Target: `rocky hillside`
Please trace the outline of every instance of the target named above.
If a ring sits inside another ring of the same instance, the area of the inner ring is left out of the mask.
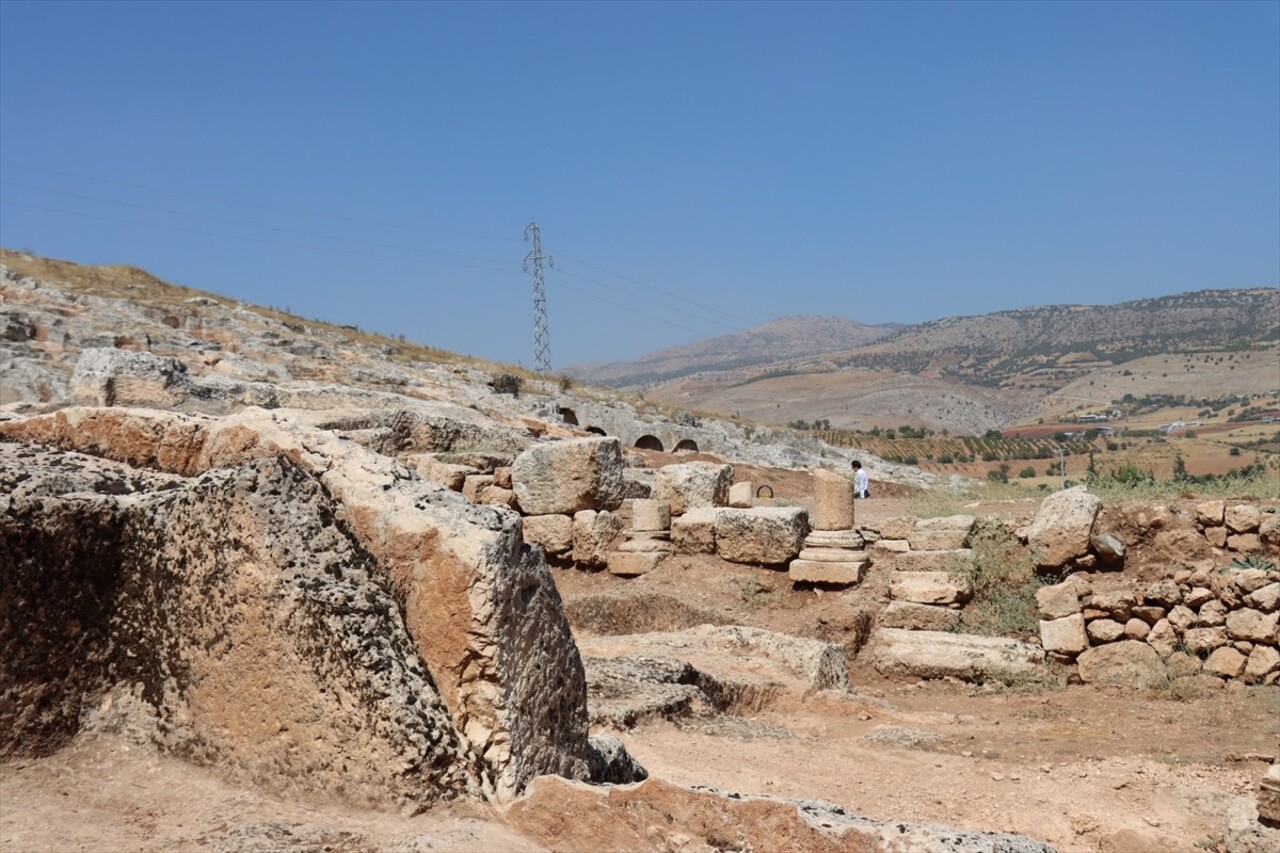
[[[726,370],[850,349],[874,342],[904,328],[899,324],[866,325],[842,317],[795,315],[782,318],[756,328],[695,343],[661,349],[630,362],[613,362],[601,365],[578,365],[567,368],[567,374],[592,383],[613,386],[626,386],[662,381],[702,371]]]

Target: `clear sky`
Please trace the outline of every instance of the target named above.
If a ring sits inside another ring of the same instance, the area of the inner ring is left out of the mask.
[[[1280,2],[550,3],[4,2],[0,4],[0,244],[84,263],[134,263],[173,281],[467,353],[533,366],[531,280],[521,269],[523,228],[535,219],[556,265],[546,276],[552,365],[630,358],[655,348],[741,330],[792,313],[834,314],[869,323],[908,322],[1049,303],[1108,303],[1191,290],[1280,284]]]

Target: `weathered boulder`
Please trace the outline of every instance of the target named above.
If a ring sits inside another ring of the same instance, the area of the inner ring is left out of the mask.
[[[1113,619],[1098,619],[1089,622],[1086,626],[1086,632],[1092,645],[1096,645],[1115,641],[1125,634],[1125,625]]]
[[[1195,508],[1197,523],[1204,527],[1222,526],[1224,522],[1225,501],[1219,500],[1200,502]]]
[[[1204,662],[1203,670],[1210,674],[1225,678],[1233,678],[1241,674],[1245,669],[1247,658],[1233,647],[1223,647],[1214,650]]]
[[[1065,581],[1061,583],[1043,587],[1036,591],[1035,595],[1038,609],[1041,616],[1047,619],[1055,619],[1070,616],[1081,612],[1081,605],[1079,599],[1077,584],[1071,581]]]
[[[812,527],[816,530],[846,530],[852,528],[854,523],[854,490],[852,481],[841,475],[819,467],[813,474],[814,500],[811,515]]]
[[[1126,552],[1126,546],[1123,540],[1115,534],[1108,532],[1104,532],[1091,536],[1090,544],[1094,552],[1104,564],[1113,566],[1123,562]]]
[[[871,663],[882,674],[937,678],[950,676],[967,680],[980,680],[1001,675],[1031,672],[1043,662],[1043,653],[1039,647],[1011,639],[933,631],[915,631],[881,627],[874,633],[870,657]]]
[[[1158,684],[1167,674],[1158,652],[1146,643],[1130,640],[1124,640],[1088,649],[1077,657],[1077,669],[1080,679],[1087,683],[1110,683],[1133,687],[1143,687]]]
[[[1100,499],[1080,486],[1058,492],[1045,498],[1027,534],[1028,542],[1036,556],[1037,564],[1043,567],[1055,567],[1062,566],[1088,553],[1093,525],[1102,504]]]
[[[1280,642],[1280,632],[1277,627],[1280,622],[1280,613],[1263,614],[1262,612],[1248,608],[1244,608],[1228,613],[1226,620],[1226,630],[1229,637],[1234,640],[1244,640],[1275,645]]]
[[[807,511],[798,507],[760,507],[748,509],[725,508],[718,511],[715,528],[716,550],[720,557],[731,562],[761,565],[780,565],[792,560],[799,554],[809,530]]]
[[[512,466],[512,483],[521,511],[527,515],[570,514],[585,510],[612,510],[620,506],[623,498],[621,454],[619,440],[610,436],[538,443],[519,454]]]
[[[708,462],[692,462],[665,466],[658,471],[653,484],[652,498],[669,502],[672,515],[679,516],[695,508],[722,507],[727,505],[729,490],[733,480],[733,470],[731,466]]]
[[[528,516],[522,519],[523,538],[525,542],[541,546],[546,554],[558,556],[566,555],[572,550],[574,542],[573,516],[553,514]]]
[[[1245,596],[1244,603],[1250,607],[1265,612],[1270,612],[1280,609],[1280,582],[1275,582],[1259,588]]]
[[[1234,504],[1226,507],[1224,517],[1225,525],[1230,532],[1240,534],[1254,533],[1258,530],[1262,515],[1258,506],[1251,504]]]
[[[191,391],[191,383],[186,365],[176,358],[157,356],[147,352],[135,352],[111,348],[89,348],[82,352],[68,384],[68,396],[72,402],[101,406],[140,406],[173,407],[184,401]]]

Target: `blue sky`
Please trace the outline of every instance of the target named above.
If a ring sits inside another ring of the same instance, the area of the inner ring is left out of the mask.
[[[803,313],[842,315],[865,323],[908,322],[1049,303],[1108,303],[1197,289],[1280,285],[1280,3],[333,3],[33,3],[0,1],[0,244],[81,262],[137,264],[173,281],[472,354],[533,366],[530,277],[520,271],[523,227],[535,219],[557,264],[546,276],[552,366],[618,359]]]

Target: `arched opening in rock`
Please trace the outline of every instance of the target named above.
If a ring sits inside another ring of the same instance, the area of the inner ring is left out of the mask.
[[[676,453],[696,453],[699,449],[697,443],[691,439],[683,439],[677,443],[674,449]]]
[[[558,414],[561,416],[563,423],[578,426],[579,422],[575,412],[571,409],[566,407],[562,407],[558,409]]]
[[[608,434],[602,428],[595,426],[589,426],[586,428],[586,432],[595,435],[604,436]]]
[[[639,449],[659,451],[664,451],[663,445],[660,439],[652,435],[647,434],[637,439],[634,446]]]

